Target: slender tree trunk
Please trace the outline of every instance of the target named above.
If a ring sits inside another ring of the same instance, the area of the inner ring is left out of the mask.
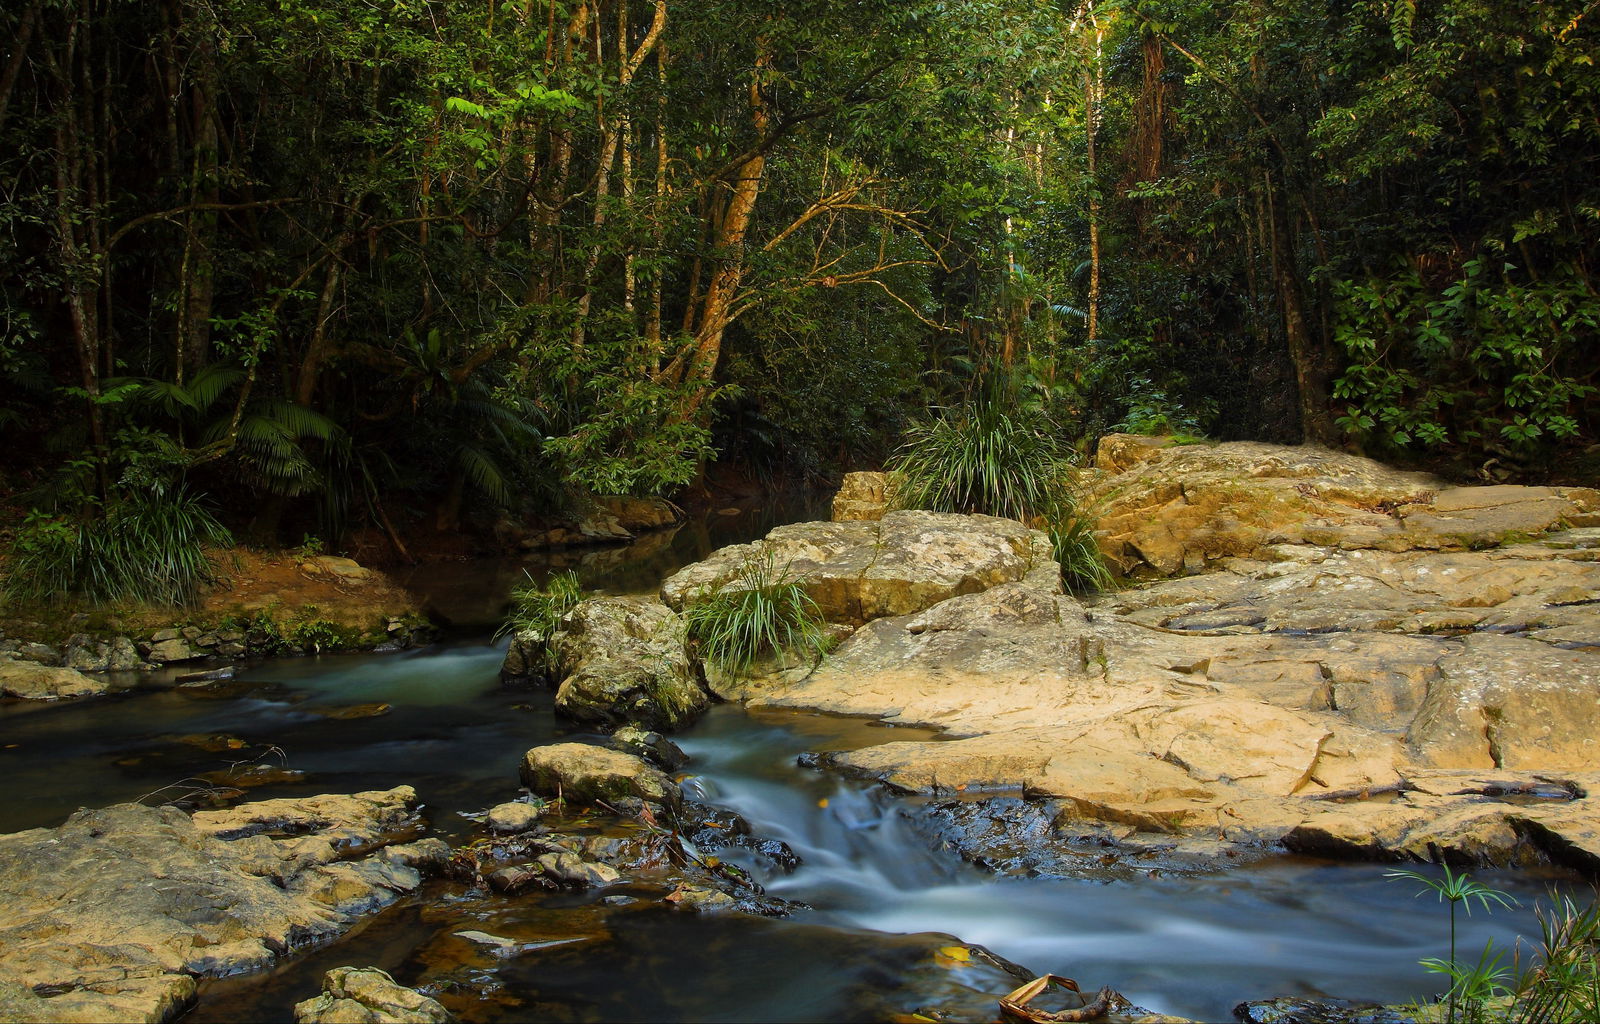
[[[33,0],[24,11],[22,18],[12,42],[12,54],[0,76],[0,128],[4,125],[11,95],[27,54],[29,45],[39,17],[41,5],[37,0]]]
[[[646,321],[645,336],[649,354],[650,373],[659,374],[661,364],[664,285],[664,275],[659,263],[664,246],[666,201],[668,192],[668,149],[667,126],[668,105],[666,73],[668,58],[667,40],[663,39],[658,45],[656,56],[658,88],[656,142],[656,171],[655,194],[651,220],[651,237],[652,253],[659,262],[651,277],[649,314]]]
[[[654,18],[650,29],[636,52],[630,54],[627,41],[625,4],[621,5],[618,46],[619,67],[617,92],[614,104],[615,111],[609,119],[605,116],[603,106],[597,106],[597,118],[603,131],[591,225],[596,234],[586,261],[583,277],[583,289],[572,334],[572,347],[575,352],[582,352],[584,345],[585,320],[591,307],[594,277],[604,248],[600,232],[607,220],[610,176],[620,144],[628,132],[627,93],[637,71],[656,44],[665,26],[666,14],[665,0],[656,0]],[[596,40],[595,59],[597,68],[604,68],[604,62],[599,39],[600,27],[597,18],[595,26]],[[631,195],[626,166],[623,174],[625,195]]]
[[[1282,314],[1288,350],[1296,378],[1303,442],[1331,445],[1337,441],[1337,435],[1328,406],[1330,375],[1327,354],[1307,326],[1294,246],[1287,222],[1287,212],[1274,199],[1269,176],[1267,205],[1272,233],[1272,260],[1274,283]]]
[[[1100,107],[1099,98],[1103,87],[1102,66],[1103,31],[1096,20],[1093,27],[1095,41],[1091,66],[1085,80],[1085,111],[1087,170],[1090,191],[1089,203],[1090,274],[1086,330],[1088,340],[1095,340],[1098,336],[1099,309],[1101,298],[1101,261],[1100,208],[1097,153],[1097,133]]]

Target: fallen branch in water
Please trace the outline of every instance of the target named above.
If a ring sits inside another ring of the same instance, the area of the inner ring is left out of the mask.
[[[1000,999],[999,1004],[1003,1015],[1009,1019],[1027,1024],[1060,1024],[1094,1020],[1105,1015],[1117,997],[1116,993],[1108,987],[1101,989],[1092,1000],[1077,1008],[1052,1012],[1029,1007],[1029,1002],[1054,984],[1078,994],[1080,989],[1074,980],[1048,973],[1023,985]]]

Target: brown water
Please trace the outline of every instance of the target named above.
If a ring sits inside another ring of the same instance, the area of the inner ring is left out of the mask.
[[[289,1020],[292,1003],[315,994],[326,968],[373,964],[438,995],[464,1021],[855,1020],[936,1003],[963,977],[961,964],[929,970],[930,950],[952,939],[981,944],[1033,971],[1066,974],[1091,987],[1109,984],[1142,1005],[1203,1020],[1225,1019],[1239,1000],[1310,992],[1398,1002],[1441,988],[1416,961],[1447,953],[1449,919],[1433,898],[1412,898],[1417,885],[1383,878],[1383,867],[1286,858],[1197,878],[996,878],[933,848],[913,825],[913,808],[875,790],[794,764],[803,751],[846,748],[921,735],[853,720],[795,713],[751,714],[723,705],[678,739],[692,757],[690,792],[744,814],[761,835],[786,841],[804,861],[791,875],[753,857],[727,852],[775,895],[810,906],[785,919],[696,915],[668,909],[648,887],[624,885],[605,892],[503,896],[454,882],[435,881],[325,947],[300,953],[269,973],[206,982],[191,1021]],[[517,763],[526,748],[564,734],[545,691],[502,689],[496,673],[503,650],[480,636],[401,654],[282,659],[246,666],[224,694],[205,696],[156,679],[111,699],[75,704],[0,707],[0,763],[10,799],[0,804],[0,831],[58,823],[76,807],[187,791],[194,776],[237,761],[266,760],[308,773],[304,783],[254,790],[261,797],[415,785],[435,834],[462,838],[475,826],[464,815],[517,796]],[[1477,877],[1522,899],[1521,910],[1465,918],[1459,947],[1473,958],[1489,938],[1502,947],[1537,931],[1529,909],[1548,883],[1531,875],[1487,872]],[[392,706],[380,717],[336,721],[316,712],[372,701]],[[457,934],[470,929],[514,939],[521,951],[504,957]],[[666,571],[658,566],[616,586],[645,590]],[[181,737],[232,737],[210,752]],[[639,897],[618,906],[606,897]]]

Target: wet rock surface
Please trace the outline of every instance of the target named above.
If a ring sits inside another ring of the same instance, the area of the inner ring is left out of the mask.
[[[676,805],[681,799],[679,788],[670,778],[638,757],[615,750],[583,743],[562,743],[533,748],[525,755],[521,771],[522,782],[537,795],[578,805],[605,802],[615,807],[630,800],[640,800],[663,805]]]
[[[193,996],[194,978],[260,968],[289,951],[333,937],[361,916],[387,905],[422,881],[414,864],[426,850],[384,847],[412,833],[414,792],[404,786],[390,791],[264,802],[190,816],[174,808],[127,804],[77,812],[61,827],[0,835],[0,983],[23,1020],[171,1019]],[[44,999],[37,1005],[20,988]]]
[[[750,705],[822,710],[944,730],[939,741],[892,742],[827,757],[829,766],[938,801],[1024,796],[1049,812],[1012,819],[996,810],[986,823],[953,808],[964,856],[1000,869],[1056,873],[1075,861],[1074,843],[1107,841],[1136,853],[1164,847],[1168,863],[1286,848],[1335,856],[1506,865],[1552,863],[1593,872],[1600,843],[1600,810],[1593,802],[1600,741],[1600,532],[1589,524],[1600,495],[1581,488],[1458,488],[1339,453],[1253,444],[1171,447],[1143,439],[1110,438],[1102,449],[1099,491],[1112,502],[1102,539],[1121,528],[1162,529],[1175,547],[1163,561],[1149,542],[1137,573],[1192,573],[1081,601],[1024,581],[999,582],[907,614],[879,616],[858,629],[813,672],[745,695]]]
[[[414,990],[399,985],[384,971],[374,968],[339,967],[327,972],[322,991],[318,996],[295,1005],[294,1014],[295,1024],[442,1024],[453,1019],[447,1010],[437,1001]]]

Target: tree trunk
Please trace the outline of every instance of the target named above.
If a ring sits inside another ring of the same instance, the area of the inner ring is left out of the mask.
[[[683,414],[696,417],[710,392],[723,336],[732,319],[732,305],[744,273],[744,242],[759,196],[766,161],[764,153],[758,149],[733,172],[726,207],[712,245],[718,260],[701,302],[692,351],[684,379],[691,385]],[[771,50],[765,39],[757,40],[758,53],[749,88],[749,99],[755,138],[764,138],[769,130],[769,118],[762,80],[771,63]]]

